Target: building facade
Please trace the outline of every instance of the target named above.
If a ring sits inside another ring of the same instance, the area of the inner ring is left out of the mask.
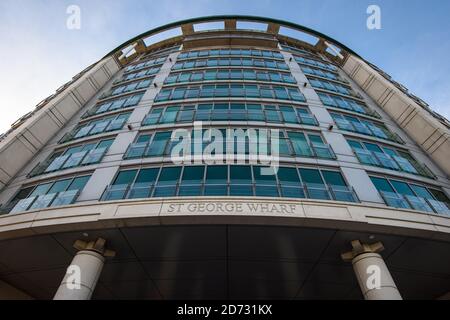
[[[448,299],[450,290],[450,123],[385,73],[334,39],[292,23],[259,17],[237,16],[216,16],[183,21],[157,28],[128,41],[72,79],[15,124],[0,140],[0,204],[0,298],[73,299],[255,299]],[[71,289],[69,264],[80,267],[82,288]],[[381,281],[373,288],[367,283],[373,266]],[[149,39],[168,31],[179,33],[153,43]],[[182,140],[186,143],[179,159],[173,157]],[[261,153],[272,160],[264,162]]]

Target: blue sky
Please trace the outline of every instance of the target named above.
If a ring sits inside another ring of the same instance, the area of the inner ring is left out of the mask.
[[[408,87],[410,91],[429,103],[433,109],[450,119],[450,60],[448,56],[450,49],[450,0],[438,0],[294,0],[153,0],[0,0],[0,34],[2,58],[0,62],[0,90],[1,102],[0,132],[6,131],[12,122],[32,109],[41,100],[52,93],[60,86],[85,67],[103,57],[106,53],[130,38],[155,27],[178,20],[207,15],[238,14],[265,16],[295,22],[326,34],[343,43],[390,74],[394,79]],[[371,3],[381,7],[382,19],[382,30],[371,30],[366,29],[367,8]],[[66,29],[67,7],[74,4],[81,8],[81,30],[70,30]]]

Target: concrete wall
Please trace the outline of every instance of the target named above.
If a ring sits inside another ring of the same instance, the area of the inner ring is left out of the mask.
[[[116,139],[101,163],[84,167],[79,167],[28,178],[27,175],[35,165],[47,158],[56,148],[62,146],[57,142],[64,134],[71,131],[78,123],[85,112],[94,106],[99,96],[110,88],[112,82],[122,75],[122,71],[114,69],[114,65],[109,67],[109,79],[105,74],[102,81],[106,81],[104,86],[95,92],[89,89],[93,81],[87,81],[82,92],[94,96],[88,101],[84,98],[85,103],[76,105],[66,111],[63,107],[59,112],[68,114],[61,120],[61,126],[55,127],[56,131],[43,146],[28,155],[29,159],[23,167],[18,170],[15,177],[0,194],[0,203],[5,203],[25,184],[37,183],[44,179],[50,179],[82,173],[91,174],[91,178],[77,201],[78,206],[95,205],[105,189],[111,182],[120,167],[127,166],[158,165],[162,159],[149,158],[128,160],[123,160],[123,155],[129,146],[135,139],[141,128],[141,121],[150,110],[155,98],[176,59],[177,53],[173,53],[162,67],[153,84],[149,87],[140,103],[132,109],[132,113],[127,123],[130,127],[110,133],[105,133],[67,143],[63,146],[93,139],[115,138]],[[439,178],[437,181],[424,177],[360,164],[343,135],[359,137],[355,133],[341,132],[336,126],[330,131],[329,126],[334,123],[326,106],[324,106],[290,53],[283,52],[285,60],[298,83],[298,87],[306,97],[308,106],[319,122],[319,127],[309,127],[305,129],[316,132],[320,132],[336,153],[337,161],[318,159],[301,158],[301,164],[327,167],[341,170],[348,184],[354,188],[357,195],[363,204],[370,206],[384,206],[384,202],[370,180],[368,172],[384,175],[396,176],[439,186],[449,191],[450,185],[444,174],[406,132],[396,124],[396,120],[374,100],[362,90],[356,81],[341,70],[341,76],[347,79],[355,90],[361,94],[369,107],[380,113],[387,127],[398,134],[407,142],[403,145],[382,141],[388,145],[406,147],[417,159],[427,164]],[[154,128],[170,130],[176,127],[190,127],[190,124],[170,124],[154,126]],[[285,157],[284,162],[293,164],[298,163],[298,159]],[[96,75],[104,67],[99,69],[92,69],[92,78]],[[301,125],[288,125],[304,131],[305,126]],[[375,138],[358,135],[366,140],[380,141]],[[21,224],[20,219],[21,215],[15,215],[12,219]],[[78,90],[69,97],[80,96]],[[32,227],[29,223],[23,221],[23,226]],[[264,103],[268,101],[255,99],[256,102]],[[40,223],[49,223],[48,219]],[[71,221],[77,221],[74,216]],[[111,72],[116,70],[115,75]],[[66,121],[63,126],[62,120]]]
[[[350,55],[343,66],[343,70],[391,117],[395,120],[396,124],[402,128],[436,163],[445,173],[447,177],[450,176],[450,130],[431,115],[411,98],[405,94],[382,76],[375,70],[362,60],[356,57]]]
[[[120,68],[113,58],[108,58],[99,62],[82,76],[57,95],[14,131],[9,134],[5,139],[0,142],[0,190],[4,188],[11,180],[49,141],[53,137],[62,129],[65,125],[105,84]]]

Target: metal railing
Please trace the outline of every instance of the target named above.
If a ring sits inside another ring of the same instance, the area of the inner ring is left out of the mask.
[[[410,209],[427,212],[441,214],[450,215],[450,210],[449,205],[443,202],[437,200],[409,195],[404,195],[392,192],[380,191],[383,199],[388,206],[398,208]]]
[[[424,176],[429,178],[436,179],[436,177],[426,165],[418,163],[417,161],[411,159],[407,159],[400,156],[392,156],[379,152],[375,152],[363,149],[353,149],[355,154],[361,163],[380,167],[398,171],[401,171],[413,174],[420,175]]]
[[[354,132],[375,137],[382,139],[393,141],[404,145],[404,142],[399,135],[388,130],[384,130],[374,125],[367,125],[363,123],[360,123],[339,118],[334,118],[334,120],[337,125],[339,129],[347,131]]]
[[[237,183],[226,182],[222,183],[214,182],[210,183],[206,182],[169,183],[163,184],[145,183],[110,185],[105,189],[101,197],[101,201],[108,201],[157,197],[182,196],[254,196],[308,199],[325,200],[331,200],[356,203],[360,202],[352,187],[324,184],[314,184],[310,183],[300,184],[290,183],[250,182],[246,183],[241,181]]]
[[[102,160],[108,149],[109,148],[101,148],[97,149],[92,150],[79,152],[68,155],[64,155],[57,157],[53,159],[52,158],[48,159],[43,162],[38,164],[28,175],[29,178],[37,176],[43,174],[76,167],[89,165],[98,163]]]
[[[250,139],[246,136],[244,139],[224,140],[222,150],[223,158],[229,155],[228,151],[228,146],[233,146],[233,155],[242,156],[259,156],[270,157],[274,156],[299,157],[311,157],[334,160],[337,158],[335,153],[330,144],[322,143],[316,143],[310,142],[307,149],[296,151],[290,138],[282,137],[279,138],[278,154],[273,154],[270,137],[267,141],[267,151],[263,152],[258,149],[260,146],[251,145]],[[174,142],[169,139],[165,144],[162,151],[154,154],[150,152],[153,142],[142,142],[130,144],[123,156],[123,159],[134,159],[146,157],[163,156],[168,156],[173,146]],[[190,144],[191,148],[190,152],[185,154],[188,156],[204,156],[203,151],[209,142],[205,141],[199,141],[191,140]],[[201,151],[201,154],[193,154],[197,150]]]
[[[29,210],[33,210],[44,209],[49,207],[53,207],[69,205],[74,203],[80,194],[80,190],[69,190],[56,193],[34,196],[19,200],[15,202],[10,204],[2,209],[3,214],[8,214],[24,212]]]
[[[124,125],[127,119],[114,119],[98,123],[94,125],[90,125],[79,128],[65,134],[59,141],[60,144],[85,137],[112,131],[120,130]]]
[[[318,122],[314,115],[310,114],[301,114],[292,112],[294,118],[286,119],[282,116],[283,112],[276,110],[270,111],[274,113],[271,117],[267,112],[251,110],[189,110],[192,115],[188,119],[184,121],[180,119],[181,115],[183,111],[178,111],[173,117],[169,117],[173,120],[168,121],[162,119],[168,119],[162,113],[154,114],[151,113],[146,116],[142,122],[142,126],[153,125],[167,123],[171,123],[199,121],[258,121],[276,123],[288,123],[309,125],[318,126]]]

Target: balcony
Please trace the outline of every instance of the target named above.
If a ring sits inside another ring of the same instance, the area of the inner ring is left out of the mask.
[[[393,192],[379,191],[383,199],[388,206],[398,208],[406,209],[410,209],[427,212],[439,214],[450,215],[450,209],[446,203],[437,200],[409,195],[405,195],[399,194]]]
[[[418,163],[416,160],[411,159],[407,159],[400,156],[392,156],[379,152],[375,152],[363,149],[354,149],[354,152],[361,163],[368,165],[376,166],[397,171],[400,171],[418,175],[421,175],[432,179],[436,179],[436,177],[426,165]]]
[[[199,182],[154,184],[155,183],[144,183],[113,185],[108,186],[103,193],[100,201],[112,201],[116,200],[149,198],[162,197],[188,196],[250,196],[273,197],[326,200],[331,200],[358,203],[359,200],[352,188],[345,186],[341,186],[321,184],[313,184],[309,183],[305,184],[277,183],[260,182],[252,183],[250,181],[247,183],[242,182],[236,183],[231,183],[227,182],[221,183],[216,182],[212,183]]]
[[[346,131],[355,132],[361,134],[375,137],[396,142],[400,144],[405,144],[398,134],[390,132],[386,129],[384,130],[371,123],[366,124],[364,123],[360,123],[355,121],[351,121],[342,118],[334,117],[334,121],[337,125],[339,129]]]
[[[63,206],[73,204],[80,194],[80,190],[70,190],[57,193],[47,194],[38,196],[34,196],[24,199],[22,199],[15,203],[9,204],[8,207],[4,208],[4,213],[18,213],[27,211],[31,210],[46,209],[44,208]]]
[[[30,172],[28,176],[29,178],[44,174],[76,167],[90,165],[100,163],[106,153],[108,149],[106,148],[100,148],[87,151],[83,151],[67,155],[63,155],[52,159],[48,159],[43,162],[39,164]]]
[[[67,133],[61,138],[59,142],[60,144],[68,142],[74,140],[86,137],[107,132],[116,131],[121,129],[127,120],[127,119],[122,118],[120,119],[108,120],[100,123],[89,125],[79,128]]]
[[[314,115],[305,113],[296,113],[292,112],[292,117],[286,120],[281,120],[285,117],[282,117],[283,112],[276,110],[265,111],[263,110],[255,110],[237,109],[235,110],[199,110],[175,111],[173,116],[167,116],[166,114],[162,117],[160,113],[154,114],[151,113],[146,116],[142,122],[142,126],[170,123],[177,123],[199,121],[251,121],[277,123],[285,123],[309,125],[314,126],[318,126],[318,122]]]
[[[311,142],[310,145],[314,155],[314,157],[325,159],[333,159],[333,160],[337,159],[337,158],[332,148],[329,144],[323,143],[319,143]]]
[[[234,155],[241,160],[252,159],[257,156],[262,157],[280,156],[283,157],[313,157],[323,159],[335,160],[337,158],[331,146],[324,143],[314,143],[312,142],[308,145],[297,148],[293,145],[290,138],[280,137],[278,140],[278,154],[275,155],[271,149],[271,139],[268,138],[266,151],[260,151],[259,146],[251,145],[247,137],[243,139],[227,140],[223,140],[223,158],[228,157],[227,148],[229,145],[233,146]],[[178,142],[169,140],[167,141],[158,141],[158,146],[147,142],[131,143],[124,155],[123,160],[149,157],[168,156],[173,147],[173,143]],[[191,140],[191,154],[187,154],[188,157],[194,156],[193,152],[198,150],[201,152],[200,156],[208,156],[203,154],[204,149],[209,143],[209,141],[201,141],[199,142]]]

